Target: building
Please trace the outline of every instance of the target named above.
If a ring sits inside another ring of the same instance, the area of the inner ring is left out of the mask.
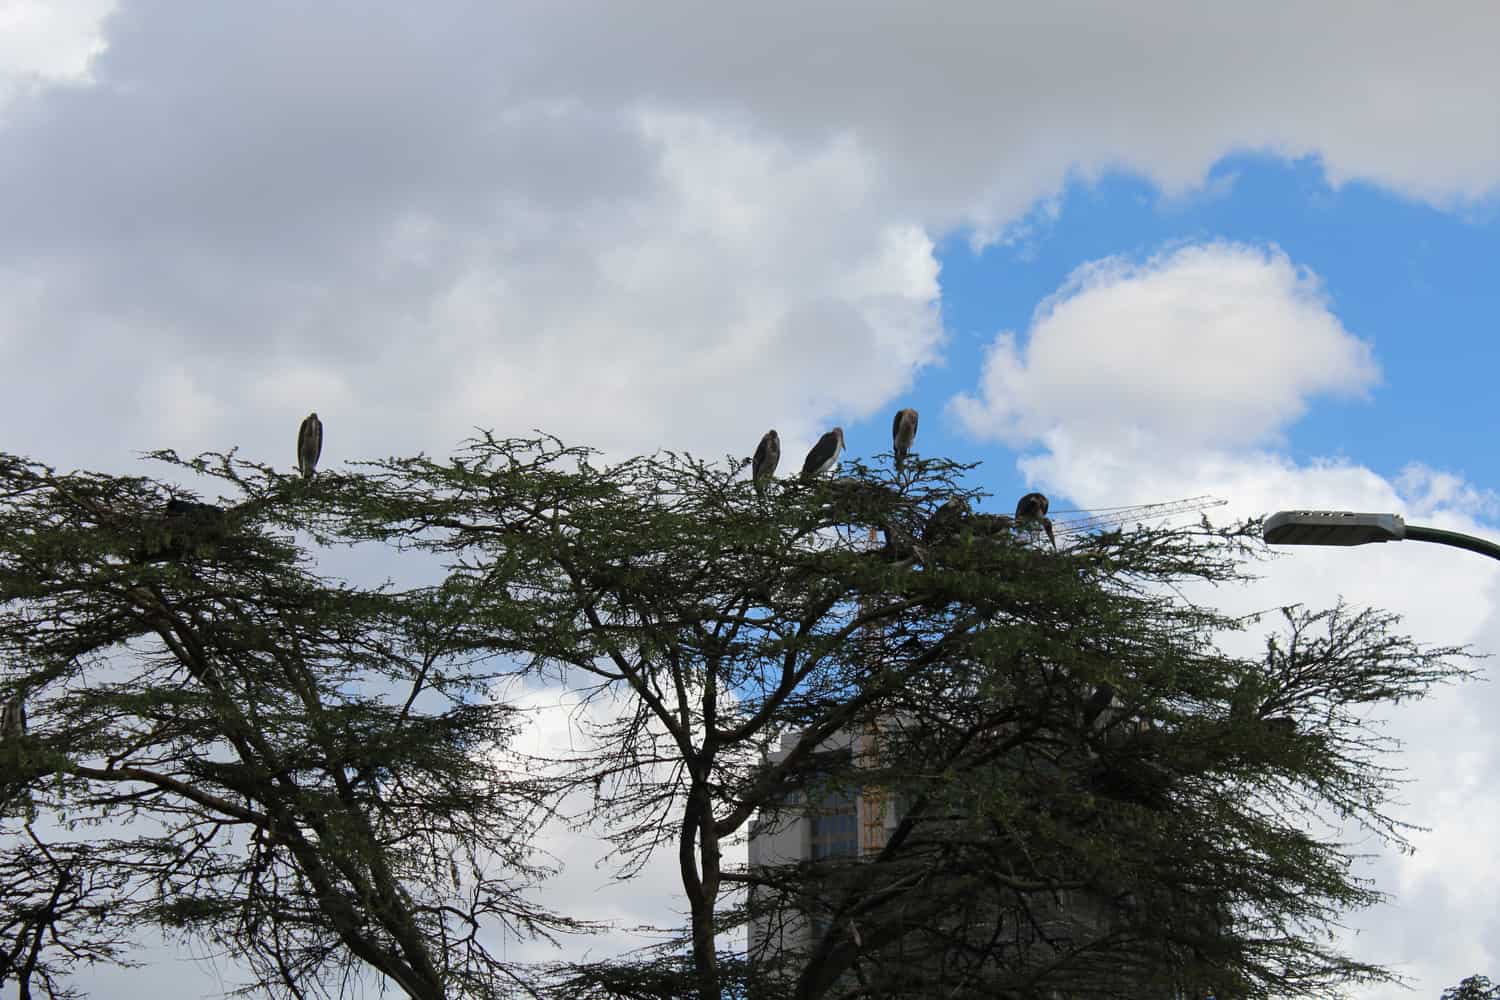
[[[785,808],[772,814],[762,813],[753,818],[749,833],[749,864],[753,870],[799,862],[861,857],[881,850],[900,818],[876,787],[823,786],[814,779],[808,783],[808,790],[789,795]],[[814,933],[823,929],[816,916],[793,907],[768,917],[752,917],[749,929],[749,955],[754,962],[775,962],[784,953],[805,951],[812,946]],[[831,738],[819,753],[831,766],[825,770],[836,773],[861,756],[874,753],[874,733],[843,733]],[[771,760],[783,761],[801,734],[788,734]]]
[[[1119,896],[1112,900],[1086,891],[1044,891],[1024,898],[985,893],[952,872],[927,880],[925,891],[941,908],[923,908],[921,896],[913,895],[865,917],[861,956],[885,984],[882,996],[922,996],[942,979],[955,951],[953,942],[974,930],[974,953],[987,948],[994,976],[1025,976],[1027,971],[1051,964],[1074,945],[1109,937],[1122,923]],[[877,786],[857,781],[858,771],[877,762],[879,733],[873,725],[858,733],[841,732],[822,745],[801,788],[786,796],[783,807],[753,818],[749,832],[749,865],[754,871],[826,861],[837,875],[821,886],[867,888],[889,875],[850,862],[874,859],[900,825],[904,803]],[[827,949],[834,938],[861,938],[859,925],[830,936],[829,911],[814,900],[773,898],[753,899],[748,938],[748,958],[763,968],[804,968],[819,946]],[[1220,913],[1189,917],[1204,910],[1183,904],[1179,911],[1187,923],[1201,923],[1209,934],[1218,934]],[[1101,961],[1092,973],[1085,967],[1079,982],[1094,981],[1107,996],[1108,964]],[[1206,995],[1177,983],[1163,994],[1176,1000]],[[801,735],[789,734],[771,759],[784,760]],[[897,929],[874,948],[878,925]],[[1147,731],[1132,725],[1131,733]]]

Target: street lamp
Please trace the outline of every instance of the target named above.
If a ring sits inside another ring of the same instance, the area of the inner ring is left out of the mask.
[[[1346,546],[1408,539],[1454,546],[1500,559],[1500,545],[1471,535],[1408,524],[1397,514],[1298,510],[1276,512],[1263,524],[1263,538],[1269,544]]]

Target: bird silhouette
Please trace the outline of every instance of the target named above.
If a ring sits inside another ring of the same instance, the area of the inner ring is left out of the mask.
[[[752,460],[752,477],[757,493],[763,495],[765,482],[773,477],[780,460],[781,452],[779,436],[775,429],[771,429],[760,440]]]
[[[823,435],[808,453],[800,475],[801,480],[808,481],[830,470],[837,464],[839,456],[844,447],[844,435],[841,427],[836,427]]]
[[[314,476],[321,451],[323,439],[323,426],[316,412],[311,412],[300,425],[297,442],[297,454],[299,471],[304,479],[310,479]]]

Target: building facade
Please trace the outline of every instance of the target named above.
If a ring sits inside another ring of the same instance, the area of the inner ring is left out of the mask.
[[[1110,937],[1121,925],[1121,903],[1087,891],[1042,891],[1021,902],[990,893],[950,873],[927,881],[927,892],[947,907],[936,912],[914,899],[912,931],[888,937],[871,962],[888,983],[893,976],[901,982],[881,995],[922,996],[921,982],[943,980],[947,953],[941,939],[961,937],[970,926],[976,927],[1003,978],[1055,963],[1076,946]],[[876,785],[856,780],[861,768],[876,765],[880,732],[872,725],[861,732],[842,732],[825,742],[814,756],[810,777],[776,809],[754,817],[749,828],[748,859],[752,871],[827,862],[843,873],[830,884],[870,888],[874,878],[848,862],[872,858],[883,850],[903,819],[903,802]],[[827,912],[809,900],[763,897],[753,900],[747,947],[750,961],[764,969],[801,969],[830,930]],[[1179,982],[1160,995],[1175,1000],[1191,1000],[1211,994]],[[770,760],[783,761],[801,736],[789,733]],[[1197,918],[1215,934],[1222,925],[1217,912]],[[876,918],[891,923],[906,919],[899,905]],[[840,928],[841,936],[859,937],[859,927]],[[1108,985],[1096,978],[1100,992],[1087,995],[1110,995]]]

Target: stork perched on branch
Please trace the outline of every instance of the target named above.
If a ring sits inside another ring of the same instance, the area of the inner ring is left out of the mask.
[[[836,427],[823,435],[809,452],[805,460],[800,476],[801,480],[808,481],[834,468],[844,447],[844,435],[841,427]]]
[[[1085,728],[1094,729],[1104,729],[1112,720],[1114,713],[1124,708],[1124,703],[1119,700],[1114,686],[1107,682],[1100,682],[1083,707],[1083,720]]]
[[[0,717],[0,749],[5,751],[7,778],[12,780],[0,781],[0,815],[10,815],[12,801],[19,800],[24,807],[23,812],[28,814],[32,811],[31,800],[28,784],[43,772],[32,767],[26,760],[26,751],[21,748],[27,734],[27,725],[24,704],[24,691],[18,689],[5,704]]]
[[[901,471],[917,432],[918,424],[918,412],[911,408],[903,408],[895,414],[892,425],[893,449],[896,469]]]
[[[321,451],[323,439],[323,428],[316,412],[312,412],[303,421],[299,429],[297,444],[298,467],[303,479],[310,479],[314,476]]]
[[[969,504],[964,500],[956,498],[947,501],[936,509],[923,525],[923,540],[930,545],[939,544],[955,537],[962,531],[964,523],[970,515]]]
[[[1014,523],[1010,516],[978,512],[971,515],[970,522],[974,535],[982,537],[992,537],[1008,533],[1012,530]]]
[[[27,726],[24,702],[24,692],[17,690],[6,703],[3,710],[3,716],[0,716],[0,742],[7,743],[17,742],[26,736]]]
[[[778,432],[772,428],[760,440],[752,460],[752,479],[757,493],[763,495],[765,482],[773,477],[780,460],[781,450]]]
[[[1047,517],[1049,502],[1046,496],[1039,492],[1032,492],[1021,497],[1017,504],[1014,521],[1018,527],[1034,522],[1040,523],[1055,549],[1056,545],[1052,522]]]
[[[182,561],[202,556],[227,542],[235,531],[236,517],[221,506],[173,497],[165,503],[160,514],[147,522],[143,543],[134,554],[134,561]]]

